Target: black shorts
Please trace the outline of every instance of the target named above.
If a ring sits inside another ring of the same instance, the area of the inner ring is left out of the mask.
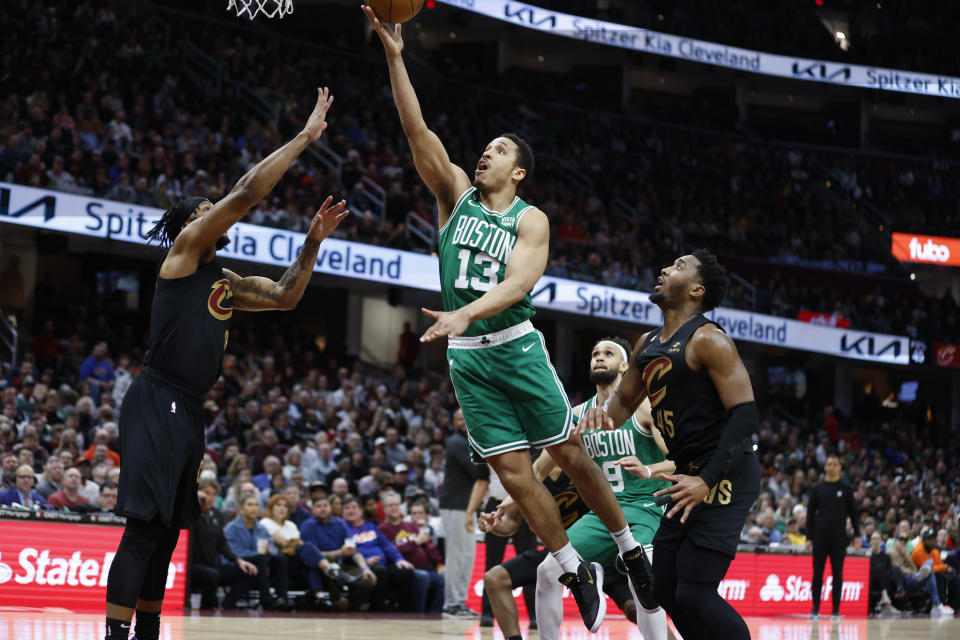
[[[145,369],[131,384],[122,402],[119,413],[121,467],[116,514],[150,521],[158,517],[167,526],[190,528],[199,515],[197,493],[198,477],[204,451],[204,420],[200,396],[183,389],[173,387],[167,378]]]
[[[711,490],[705,501],[694,507],[686,523],[680,524],[680,512],[670,518],[663,517],[653,541],[654,548],[662,548],[676,551],[683,540],[688,538],[697,546],[717,551],[731,557],[735,556],[741,532],[748,512],[758,496],[760,487],[760,466],[756,454],[744,454],[727,476],[718,482],[716,491]],[[672,503],[666,507],[665,515],[672,507]]]
[[[537,581],[537,568],[550,553],[545,549],[526,551],[505,562],[501,565],[507,572],[511,579],[513,589],[529,586],[535,586]],[[622,611],[626,602],[633,599],[624,575],[614,567],[604,567],[604,591],[617,605]]]

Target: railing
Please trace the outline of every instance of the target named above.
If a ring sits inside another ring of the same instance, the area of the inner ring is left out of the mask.
[[[638,210],[633,206],[620,197],[616,197],[611,203],[611,209],[614,214],[622,220],[630,224],[634,224],[637,221],[639,214]]]
[[[847,202],[843,204],[851,204],[849,210],[858,214],[850,213],[848,217],[856,223],[862,233],[864,242],[868,244],[872,250],[883,254],[889,249],[889,242],[885,231],[889,231],[891,227],[891,219],[864,197],[856,197],[845,185],[842,176],[838,176],[820,160],[812,159],[811,165],[823,179],[829,180],[829,190],[838,199],[842,199],[840,193],[845,194]]]
[[[433,222],[425,219],[414,211],[409,211],[406,217],[406,224],[405,228],[408,239],[416,238],[422,241],[427,251],[432,251],[436,245],[437,228]],[[436,217],[436,206],[434,206],[434,213]]]
[[[360,178],[361,193],[369,200],[373,203],[374,207],[373,213],[382,219],[386,212],[386,191],[378,184],[366,175]]]
[[[757,292],[757,288],[752,284],[742,277],[735,273],[731,272],[729,274],[730,278],[739,284],[744,288],[746,301],[750,303],[750,308],[756,312],[758,299]]]
[[[9,360],[0,360],[0,373],[5,373],[6,369],[13,370],[17,365],[17,361],[19,342],[19,333],[15,325],[16,322],[13,316],[8,318],[0,310],[0,346],[2,346],[4,354],[9,353]]]

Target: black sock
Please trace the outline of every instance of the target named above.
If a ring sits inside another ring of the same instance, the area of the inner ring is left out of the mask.
[[[131,625],[130,621],[128,621],[106,617],[105,640],[128,640]]]
[[[522,635],[518,635],[517,635],[506,637],[505,636],[504,640],[523,640]]]
[[[135,635],[137,640],[158,640],[160,627],[160,612],[147,612],[136,609]]]

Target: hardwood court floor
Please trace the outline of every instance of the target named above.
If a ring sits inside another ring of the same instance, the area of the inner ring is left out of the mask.
[[[324,616],[304,614],[286,614],[266,616],[256,614],[214,615],[188,612],[185,616],[164,616],[161,640],[211,640],[216,639],[263,640],[288,638],[354,640],[413,640],[455,638],[466,640],[503,640],[498,629],[480,628],[475,621],[452,621],[406,616],[386,618],[373,616]],[[815,623],[799,618],[779,617],[775,618],[753,618],[748,620],[753,640],[943,640],[960,638],[960,619],[925,618],[847,619],[836,622],[822,620]],[[103,636],[103,617],[98,615],[84,615],[52,610],[9,610],[0,610],[0,640],[101,640]],[[590,635],[578,620],[567,620],[561,631],[561,640],[642,640],[638,630],[623,619],[606,621],[597,634]],[[537,631],[529,632],[524,628],[524,636],[530,640],[538,639]]]

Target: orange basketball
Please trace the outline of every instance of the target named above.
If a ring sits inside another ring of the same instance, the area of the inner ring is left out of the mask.
[[[366,0],[366,4],[370,6],[381,21],[392,23],[403,23],[408,21],[414,17],[423,8],[424,0]]]

